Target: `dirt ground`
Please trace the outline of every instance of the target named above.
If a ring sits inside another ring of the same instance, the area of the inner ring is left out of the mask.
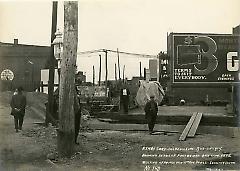
[[[177,141],[183,130],[162,133],[162,127],[156,126],[157,132],[153,135],[149,135],[147,130],[137,130],[134,124],[130,125],[105,123],[99,121],[95,118],[91,118],[83,122],[81,131],[78,138],[80,144],[75,146],[75,154],[69,159],[58,157],[56,151],[56,139],[57,137],[56,130],[53,126],[45,127],[39,123],[45,121],[40,116],[32,111],[29,106],[25,116],[23,131],[16,133],[14,129],[12,116],[10,114],[10,109],[7,96],[0,95],[1,102],[0,107],[0,170],[17,170],[21,171],[30,170],[78,170],[82,171],[97,170],[118,171],[127,170],[149,171],[168,170],[239,170],[239,165],[240,147],[239,141],[240,137],[238,128],[234,129],[235,133],[230,136],[211,134],[198,134],[193,138],[189,138],[185,141]],[[27,97],[37,98],[36,103],[43,103],[44,97],[40,102],[38,96],[32,95]],[[113,128],[123,128],[120,131]],[[109,126],[113,129],[106,130]]]

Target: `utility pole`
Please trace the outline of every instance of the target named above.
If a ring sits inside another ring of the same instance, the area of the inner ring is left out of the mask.
[[[55,38],[55,35],[57,23],[57,9],[58,3],[57,1],[53,1],[52,12],[52,20],[51,37],[51,53],[49,59],[49,73],[48,90],[48,103],[46,108],[47,108],[46,112],[46,116],[45,123],[47,127],[48,125],[48,124],[53,117],[52,118],[53,111],[54,97],[53,99],[54,85],[54,81],[55,63],[54,50],[54,46],[52,43]]]
[[[144,66],[144,80],[146,80],[146,68]]]
[[[125,81],[125,64],[123,67],[123,84]]]
[[[99,69],[99,87],[101,84],[101,55],[99,55],[100,62],[99,66],[100,64]]]
[[[93,87],[95,84],[95,69],[93,64]]]
[[[117,81],[117,67],[115,62],[115,81]]]
[[[119,76],[119,80],[121,80],[120,66],[120,60],[118,48],[117,48],[118,62],[118,66]]]
[[[107,50],[104,50],[105,54],[105,68],[106,66],[105,71],[106,71],[105,78],[105,87],[106,85],[105,90],[105,94],[107,97],[107,83],[108,71],[108,67],[107,63],[108,65],[107,56]]]
[[[76,94],[75,85],[75,79],[76,61],[77,55],[78,33],[78,1],[64,1],[64,28],[63,51],[63,56],[61,64],[60,82],[59,97],[59,126],[57,142],[58,142],[58,152],[61,157],[69,157],[73,154],[74,150],[74,136],[75,132],[74,121],[74,98]]]
[[[141,61],[140,64],[140,78],[142,78],[142,72]]]
[[[158,80],[161,84],[161,73],[162,75],[161,66],[161,59],[162,53],[161,51],[158,55],[159,68],[158,66],[159,72],[158,71],[159,76]]]

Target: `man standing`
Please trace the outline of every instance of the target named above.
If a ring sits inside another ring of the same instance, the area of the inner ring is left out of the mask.
[[[80,97],[78,97],[77,91],[77,87],[76,89],[74,99],[74,116],[75,120],[74,118],[75,124],[74,122],[75,126],[74,124],[75,128],[75,144],[78,145],[80,144],[77,141],[80,128],[81,112],[81,111]]]
[[[128,88],[126,87],[128,86],[124,86],[122,90],[121,88],[121,92],[120,99],[121,107],[123,107],[125,115],[126,114],[128,113],[129,99],[130,92]]]
[[[151,97],[150,95],[150,101],[147,102],[144,109],[145,111],[145,118],[147,121],[150,135],[151,134],[152,134],[156,119],[158,110],[158,106],[154,99],[154,98],[153,94]]]
[[[81,110],[80,97],[78,97],[77,88],[75,88],[74,97],[74,119],[75,123],[74,121],[75,133],[75,144],[79,145],[79,143],[77,141],[78,136],[80,128],[81,112]],[[55,103],[54,108],[54,119],[59,120],[59,110],[58,112],[59,104],[59,89],[55,89],[57,90],[54,93],[54,105]]]
[[[26,98],[23,94],[23,92],[22,94],[23,89],[24,88],[21,87],[17,88],[17,92],[14,96],[13,94],[10,105],[12,109],[11,114],[12,115],[14,116],[14,120],[16,132],[18,132],[18,130],[22,130],[23,121],[25,113],[26,102]]]

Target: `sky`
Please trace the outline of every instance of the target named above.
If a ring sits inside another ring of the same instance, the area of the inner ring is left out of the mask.
[[[99,49],[109,49],[129,52],[156,55],[161,51],[167,51],[167,33],[173,32],[204,33],[232,33],[232,28],[240,24],[240,12],[239,8],[240,4],[240,0],[153,0],[149,1],[145,0],[79,0],[78,3],[78,38],[78,52]],[[14,38],[18,38],[20,44],[28,44],[50,46],[52,2],[47,0],[39,1],[4,1],[0,0],[0,41],[12,43]],[[148,59],[134,56],[128,56],[120,54],[121,71],[125,64],[125,73],[126,77],[139,76],[139,62],[141,61],[143,67],[148,67]],[[99,61],[99,53],[78,56],[77,62],[78,69],[86,73],[88,82],[92,80],[92,66],[95,65],[96,77],[98,79]],[[114,65],[117,61],[117,55],[109,52],[109,79],[114,79]],[[58,28],[63,32],[63,3],[61,0],[58,5]],[[104,80],[104,69],[102,69],[102,77]],[[105,68],[103,58],[103,62],[102,66]]]

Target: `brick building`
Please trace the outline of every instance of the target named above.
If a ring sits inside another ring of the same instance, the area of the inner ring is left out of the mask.
[[[1,91],[12,90],[18,87],[18,86],[22,86],[26,91],[32,91],[40,87],[41,68],[42,69],[46,68],[47,60],[49,57],[51,51],[51,47],[46,46],[26,45],[22,44],[18,44],[18,40],[14,38],[14,43],[4,43],[0,42],[0,74],[1,72],[0,89]]]

